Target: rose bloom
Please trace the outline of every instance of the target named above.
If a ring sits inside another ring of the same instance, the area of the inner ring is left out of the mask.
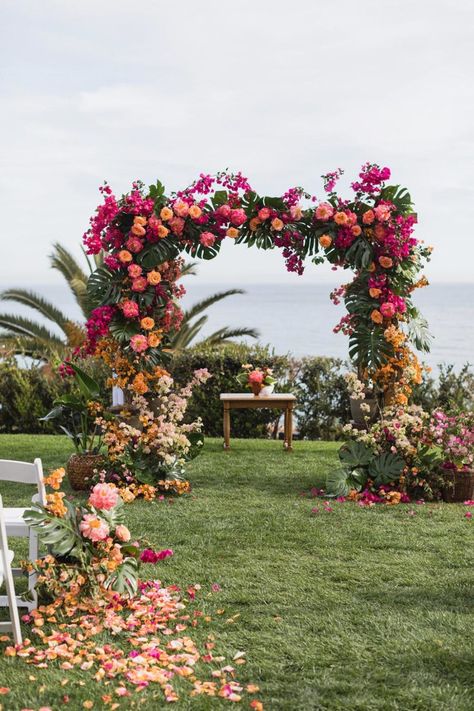
[[[132,228],[131,229],[132,234],[138,237],[143,236],[147,233],[145,229],[142,225],[138,224],[133,224]]]
[[[93,514],[85,514],[79,525],[80,532],[85,538],[89,538],[91,541],[96,542],[102,541],[106,539],[109,533],[109,528],[107,523]]]
[[[96,509],[109,510],[115,507],[120,500],[120,495],[115,487],[105,483],[99,483],[94,486],[89,497],[88,503]]]
[[[371,316],[372,321],[377,324],[381,324],[383,321],[383,317],[379,310],[374,309],[371,313],[370,318]]]
[[[241,208],[236,209],[232,209],[230,213],[230,220],[234,226],[239,226],[244,224],[247,218],[245,211]]]
[[[154,348],[155,348],[159,345],[161,341],[161,337],[159,333],[155,332],[154,333],[150,333],[148,336],[148,343],[149,347]]]
[[[187,216],[189,211],[189,207],[187,203],[181,200],[177,200],[174,204],[173,206],[173,210],[176,215],[182,218],[186,217]]]
[[[139,334],[135,334],[130,340],[131,349],[138,353],[144,352],[148,347],[148,341],[145,335]]]
[[[256,231],[258,227],[261,223],[261,220],[257,217],[255,217],[250,220],[249,225],[251,231]]]
[[[206,231],[201,234],[200,241],[201,244],[206,247],[211,247],[214,245],[216,237],[210,232]]]
[[[323,202],[316,208],[315,215],[318,220],[325,221],[329,220],[333,216],[334,212],[334,208],[327,202]]]
[[[299,220],[302,216],[302,210],[300,206],[301,205],[292,205],[290,209],[290,214],[293,220]]]
[[[376,268],[376,266],[374,262],[371,262],[371,263],[367,268],[370,273],[375,272]]]
[[[131,278],[135,278],[139,277],[142,273],[142,268],[140,265],[136,264],[131,264],[128,268],[128,273]]]
[[[239,230],[238,229],[234,227],[229,227],[226,232],[226,236],[233,239],[237,238],[239,234]]]
[[[126,300],[128,301],[123,302],[121,306],[123,314],[127,318],[133,318],[139,316],[139,308],[137,303],[131,300]]]
[[[332,242],[332,240],[331,236],[327,234],[323,234],[319,239],[320,244],[323,248],[327,248],[331,246]]]
[[[116,527],[115,532],[115,537],[119,539],[119,540],[123,542],[127,542],[130,540],[131,536],[129,529],[124,525],[120,524]]]
[[[166,221],[170,220],[173,216],[173,212],[170,208],[166,207],[163,207],[160,212],[160,216],[162,220]]]
[[[179,236],[181,235],[184,229],[185,223],[184,219],[178,216],[174,216],[174,217],[170,219],[168,223],[170,228],[173,233]]]
[[[138,292],[143,292],[146,288],[148,283],[146,278],[142,276],[140,276],[133,280],[132,283],[131,287],[133,291]]]
[[[361,234],[362,230],[360,226],[356,224],[357,225],[353,225],[351,229],[353,235],[357,237],[358,236]]]
[[[369,290],[369,294],[371,297],[376,299],[377,298],[382,294],[381,289],[377,288],[370,288]]]
[[[157,218],[158,217],[154,214],[150,216],[148,223],[149,228],[150,228],[153,233],[156,233],[158,226],[161,225],[161,221]]]
[[[127,249],[132,253],[136,253],[140,252],[143,248],[143,242],[139,239],[136,237],[132,237],[127,240],[126,245]]]
[[[270,209],[267,207],[262,207],[258,212],[258,217],[260,221],[264,221],[268,219],[270,217],[271,213]]]
[[[254,370],[254,371],[249,372],[248,377],[249,382],[252,383],[262,383],[264,378],[264,374],[263,372],[258,370]]]
[[[132,255],[129,251],[125,250],[121,250],[118,254],[118,260],[124,264],[132,261]]]
[[[197,219],[202,215],[202,211],[200,207],[198,205],[194,204],[189,209],[189,216],[193,219]]]
[[[376,238],[380,240],[384,238],[386,233],[385,227],[381,224],[377,224],[374,229],[374,233]]]
[[[284,224],[281,219],[280,219],[276,217],[272,219],[271,224],[272,228],[276,231],[280,231],[284,228]]]
[[[372,224],[375,218],[374,210],[370,209],[363,214],[362,220],[364,224],[368,224],[368,225]]]
[[[384,268],[388,269],[392,267],[393,265],[393,260],[389,257],[385,256],[381,256],[378,261],[380,265]]]
[[[158,237],[162,238],[166,237],[169,233],[169,229],[162,224],[160,224],[157,228],[157,233]]]
[[[147,275],[147,279],[148,283],[154,286],[158,285],[161,281],[162,280],[161,273],[155,270],[151,270]]]
[[[216,211],[217,214],[222,217],[226,219],[229,218],[231,212],[231,208],[229,204],[222,204]]]
[[[389,302],[383,302],[380,307],[380,311],[385,318],[391,318],[394,316],[395,312],[395,305]]]
[[[390,207],[387,205],[378,205],[374,210],[375,215],[378,220],[382,222],[387,221],[390,219],[390,212],[391,214]]]
[[[134,224],[136,224],[144,226],[146,225],[147,221],[146,217],[142,216],[135,216],[134,219]]]
[[[334,221],[339,225],[346,225],[349,220],[348,216],[343,212],[336,212],[334,216]]]
[[[149,317],[145,317],[141,320],[140,324],[141,326],[144,330],[150,330],[154,327],[155,323],[153,318]]]

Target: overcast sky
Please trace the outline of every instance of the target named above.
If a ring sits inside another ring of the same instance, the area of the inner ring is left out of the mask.
[[[258,193],[281,194],[290,186],[301,185],[322,198],[320,175],[338,167],[346,169],[347,184],[366,159],[392,168],[393,180],[410,188],[419,216],[418,236],[437,248],[429,272],[432,281],[474,281],[474,239],[474,3],[470,0],[349,0],[282,2],[278,0],[203,1],[117,0],[2,0],[0,4],[1,102],[0,204],[2,208],[0,282],[11,285],[61,283],[61,277],[50,271],[47,257],[52,241],[59,240],[75,251],[98,200],[97,186],[106,178],[119,194],[137,177],[149,182],[159,177],[170,190],[186,186],[202,171],[211,172],[227,167],[244,172]],[[216,262],[202,264],[201,282],[239,283],[259,281],[299,283],[297,275],[287,275],[279,252],[263,253],[229,244]],[[313,281],[334,281],[334,275],[325,267],[312,268],[306,279]]]

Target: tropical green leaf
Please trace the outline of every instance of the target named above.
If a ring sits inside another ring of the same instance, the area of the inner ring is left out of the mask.
[[[341,496],[347,496],[352,489],[359,491],[365,486],[367,479],[367,473],[362,469],[356,469],[352,470],[344,467],[332,469],[327,475],[326,480],[326,494],[336,497]]]
[[[404,468],[405,464],[404,460],[397,454],[389,452],[374,457],[369,465],[369,476],[373,479],[376,486],[380,486],[392,482],[396,482],[400,477]]]
[[[98,306],[114,304],[118,302],[121,296],[120,275],[105,267],[98,267],[89,277],[87,284],[87,293],[89,298],[94,306]]]
[[[109,588],[122,595],[132,596],[136,594],[138,587],[138,563],[136,559],[132,557],[127,557],[105,581],[105,587]]]
[[[67,364],[74,372],[76,381],[83,396],[87,399],[99,399],[101,394],[100,385],[82,369],[78,367],[75,363],[67,362]]]
[[[368,465],[374,456],[373,452],[366,445],[361,442],[354,441],[350,441],[341,446],[338,453],[341,464],[349,468],[363,467]]]

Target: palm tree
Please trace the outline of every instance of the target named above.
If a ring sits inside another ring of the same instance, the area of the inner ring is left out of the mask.
[[[0,355],[22,354],[46,361],[54,357],[64,357],[68,352],[81,344],[85,334],[83,324],[70,318],[60,309],[36,293],[23,289],[13,288],[0,293],[0,300],[14,302],[32,309],[40,314],[56,328],[53,329],[38,322],[32,318],[5,313],[0,313]],[[87,283],[89,274],[103,262],[103,255],[95,255],[93,264],[84,251],[87,267],[87,272],[83,270],[73,255],[61,243],[55,243],[49,259],[51,267],[61,273],[74,296],[85,321],[89,317],[92,307],[87,296]],[[215,294],[200,302],[185,311],[181,330],[175,335],[171,347],[176,350],[181,350],[189,346],[195,339],[208,319],[208,315],[202,315],[205,310],[215,303],[229,296],[245,292],[239,289],[233,289]],[[239,336],[259,337],[255,329],[245,327],[232,329],[226,327],[216,331],[198,343],[213,346],[217,346]],[[183,265],[182,276],[196,274],[196,263],[191,262]]]

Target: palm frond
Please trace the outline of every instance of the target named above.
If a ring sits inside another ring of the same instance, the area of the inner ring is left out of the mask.
[[[47,360],[47,356],[54,354],[61,357],[66,350],[66,346],[61,346],[55,343],[48,345],[43,341],[25,336],[4,334],[0,333],[0,359],[15,356],[26,356],[38,360]]]
[[[183,266],[181,270],[181,277],[184,276],[193,275],[193,276],[197,275],[197,269],[198,263],[196,262],[186,262]]]
[[[12,314],[0,314],[0,328],[5,329],[7,337],[16,335],[25,336],[47,344],[55,344],[60,347],[64,347],[64,343],[59,336],[50,331],[44,326],[30,319]]]
[[[11,301],[27,306],[37,311],[47,319],[53,322],[62,329],[69,320],[65,314],[48,301],[38,294],[22,289],[8,289],[0,294],[0,300]]]
[[[74,256],[62,245],[57,242],[53,244],[53,253],[49,256],[51,267],[59,271],[69,283],[75,277],[86,283],[87,279],[87,276]]]
[[[205,314],[192,324],[188,322],[187,323],[183,323],[180,329],[174,336],[171,341],[171,348],[175,350],[181,350],[189,346],[191,342],[207,322],[208,318]]]
[[[219,329],[199,342],[199,346],[212,346],[224,344],[236,338],[245,337],[257,338],[261,335],[257,329],[241,327],[233,328],[224,327],[224,328]]]
[[[226,291],[216,293],[196,303],[188,310],[184,312],[184,322],[188,321],[204,311],[211,306],[220,301],[230,296],[238,294],[244,294],[245,292],[241,289],[231,289]]]

